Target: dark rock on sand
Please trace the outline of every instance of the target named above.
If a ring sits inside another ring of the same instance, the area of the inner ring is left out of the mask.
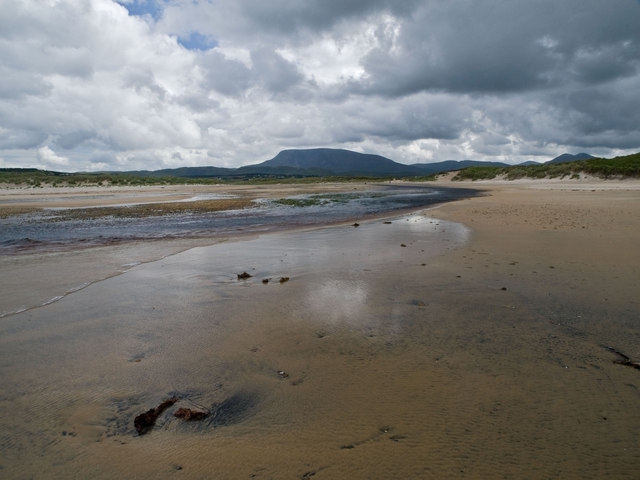
[[[246,272],[244,272],[240,274],[237,274],[238,279],[241,280],[247,279],[252,277],[253,276]]]
[[[165,410],[173,405],[178,401],[178,397],[173,397],[166,400],[157,407],[151,409],[144,413],[137,416],[134,420],[134,426],[139,435],[143,435],[152,429],[157,419]]]

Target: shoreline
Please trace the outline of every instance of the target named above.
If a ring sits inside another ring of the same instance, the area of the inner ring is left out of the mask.
[[[31,198],[8,199],[0,194],[0,222],[8,228],[0,240],[0,256],[59,252],[150,241],[157,245],[161,240],[203,242],[210,238],[212,242],[234,237],[292,229],[320,227],[396,215],[471,195],[476,195],[478,190],[408,184],[392,185],[356,183],[350,184],[287,185],[285,189],[280,185],[265,187],[239,187],[233,190],[204,186],[199,189],[175,189],[165,197],[159,199],[156,189],[140,189],[122,196],[107,188],[62,195],[50,192]],[[345,199],[357,198],[359,194],[385,197],[405,193],[411,189],[423,194],[418,202],[410,200],[411,194],[405,197],[404,203],[349,209],[340,208],[342,194]],[[280,204],[289,205],[286,201],[277,201],[281,197],[292,197],[291,205],[305,207],[317,205],[302,198],[297,204],[297,195],[320,195],[317,204],[322,210],[285,209],[272,216]],[[87,232],[82,236],[73,236],[71,224]],[[238,219],[238,228],[234,224],[234,218]]]

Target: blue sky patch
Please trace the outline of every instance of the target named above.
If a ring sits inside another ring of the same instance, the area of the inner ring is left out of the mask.
[[[121,5],[126,8],[131,16],[140,16],[149,15],[156,21],[161,17],[163,10],[163,2],[159,0],[115,0]]]
[[[188,37],[180,36],[178,38],[178,42],[187,49],[192,50],[197,50],[201,51],[208,50],[217,46],[218,42],[214,38],[210,36],[203,35],[198,32],[191,32]]]

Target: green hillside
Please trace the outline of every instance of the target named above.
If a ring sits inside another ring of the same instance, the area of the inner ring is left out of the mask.
[[[591,175],[606,179],[630,177],[640,177],[640,153],[613,158],[612,159],[592,158],[563,163],[549,163],[533,165],[522,165],[506,167],[489,167],[476,166],[463,169],[452,180],[476,180],[493,179],[502,175],[509,180],[524,178],[540,179],[545,178],[578,178],[582,175]]]

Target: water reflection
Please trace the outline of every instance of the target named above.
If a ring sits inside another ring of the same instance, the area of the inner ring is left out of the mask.
[[[326,282],[307,291],[305,297],[305,304],[313,311],[312,314],[323,317],[325,321],[332,323],[361,323],[361,317],[364,312],[364,307],[368,299],[368,287],[366,283],[362,281],[347,281],[334,279]]]

